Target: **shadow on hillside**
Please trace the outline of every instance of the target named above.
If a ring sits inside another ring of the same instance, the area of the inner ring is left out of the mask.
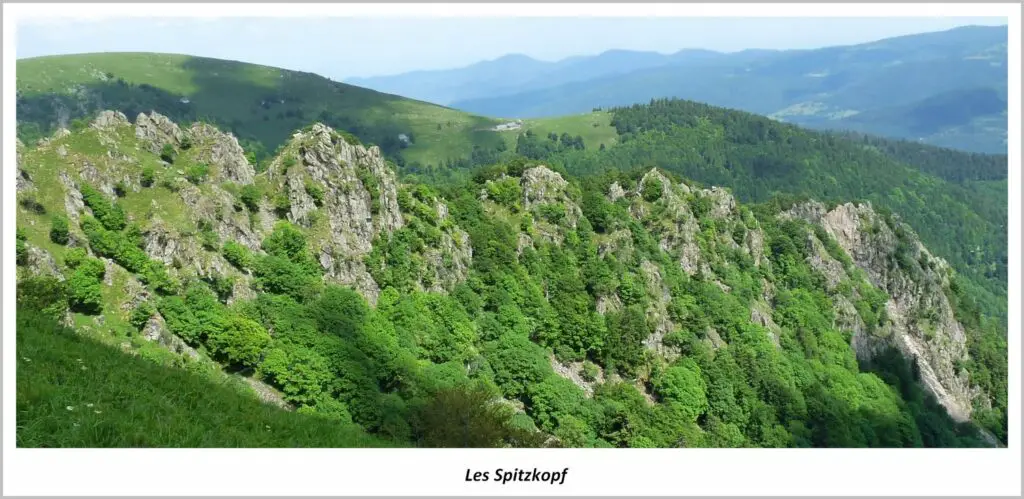
[[[371,118],[371,112],[380,112],[382,104],[397,98],[369,90],[337,83],[314,74],[286,71],[211,59],[192,58],[181,67],[191,75],[191,83],[197,90],[189,95],[179,95],[148,84],[128,83],[115,74],[108,80],[80,86],[75,94],[18,95],[17,102],[18,136],[23,142],[31,143],[61,128],[83,127],[101,110],[109,109],[121,111],[133,122],[139,113],[158,112],[182,126],[200,119],[234,134],[247,150],[263,158],[290,137],[293,132],[318,121],[356,135],[365,143],[376,144],[387,154],[395,154],[405,146],[398,134],[412,134],[403,124]]]
[[[35,312],[19,310],[17,318],[17,446],[22,447],[153,447],[182,448],[313,447],[318,448],[391,447],[396,445],[367,434],[354,425],[313,415],[288,412],[261,402],[239,384],[235,385],[220,375],[200,374],[175,365],[162,365],[152,360],[129,354],[58,325],[51,319]]]
[[[872,362],[861,364],[861,371],[874,373],[895,389],[906,404],[921,437],[920,445],[927,447],[991,447],[982,437],[980,428],[972,423],[958,423],[948,416],[945,410],[931,394],[927,392],[921,382],[917,366],[906,359],[895,348],[890,348],[874,356]],[[882,421],[883,425],[893,422]]]

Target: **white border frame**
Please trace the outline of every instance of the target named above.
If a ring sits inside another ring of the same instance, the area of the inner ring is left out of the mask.
[[[1020,366],[1021,296],[1021,101],[1021,12],[1019,4],[499,4],[248,4],[191,4],[186,7],[172,4],[5,4],[3,10],[3,130],[3,289],[3,491],[5,495],[344,495],[752,495],[1021,495]],[[325,16],[473,17],[482,16],[577,17],[583,11],[589,16],[841,17],[1006,16],[1009,24],[1009,282],[1009,444],[1007,449],[801,450],[652,449],[462,450],[303,449],[57,450],[15,448],[15,267],[14,263],[15,201],[15,80],[14,33],[17,20],[33,17],[92,18],[138,16],[182,17]],[[530,483],[465,483],[465,469],[492,470],[499,468],[570,469],[563,486]],[[253,478],[253,462],[265,463],[270,480]]]

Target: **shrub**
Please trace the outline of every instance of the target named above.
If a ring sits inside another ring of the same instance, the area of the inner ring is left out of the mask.
[[[242,187],[240,195],[242,203],[252,212],[258,211],[258,203],[262,196],[262,192],[253,184],[249,184]]]
[[[286,193],[280,193],[275,195],[273,199],[273,206],[276,213],[280,216],[285,216],[290,210],[291,206],[290,199]]]
[[[83,248],[77,247],[69,250],[65,255],[64,262],[66,267],[70,269],[76,269],[80,264],[87,256],[86,250]]]
[[[204,280],[214,292],[221,302],[226,302],[232,295],[234,291],[235,278],[218,275],[212,275],[204,279]]]
[[[36,200],[35,196],[31,194],[26,194],[21,197],[19,202],[22,207],[36,214],[45,214],[46,210],[44,206]]]
[[[282,160],[282,164],[284,168],[284,172],[286,172],[298,162],[294,156],[289,155]]]
[[[561,203],[548,203],[548,204],[544,204],[538,207],[539,215],[550,223],[558,224],[566,217],[566,209]]]
[[[252,263],[252,256],[248,248],[234,241],[229,241],[224,243],[222,250],[223,255],[227,261],[240,270],[245,270],[251,267]]]
[[[658,179],[652,179],[645,183],[642,194],[645,201],[650,202],[654,202],[661,198],[663,191],[663,183]]]
[[[156,176],[155,169],[151,166],[147,166],[143,168],[141,173],[140,184],[144,187],[150,187],[154,184]]]
[[[49,235],[52,242],[62,245],[66,245],[70,241],[69,222],[66,216],[62,215],[55,215],[52,221],[51,228]]]
[[[497,203],[510,209],[515,210],[518,208],[520,200],[522,196],[522,190],[518,180],[512,176],[504,179],[488,183],[486,188],[488,196]]]
[[[165,144],[162,149],[160,156],[162,160],[168,163],[174,163],[175,158],[177,154],[172,144]]]
[[[25,265],[27,258],[27,248],[25,244],[27,238],[20,227],[16,229],[16,264],[20,266]]]
[[[64,282],[50,276],[32,276],[17,282],[17,305],[19,309],[23,308],[42,312],[55,319],[61,319],[68,307],[68,289]]]
[[[324,199],[324,190],[321,186],[316,184],[312,182],[306,182],[305,187],[306,193],[313,199],[316,206],[322,206]]]
[[[75,270],[67,280],[67,287],[70,291],[69,304],[72,310],[87,314],[98,314],[102,309],[102,303],[101,282],[105,274],[105,265],[100,260],[87,257],[77,264]]]
[[[215,251],[220,247],[219,235],[213,230],[212,226],[209,222],[204,220],[200,224],[200,238],[202,247],[206,250],[211,251]]]
[[[97,220],[107,229],[113,231],[119,231],[123,229],[127,222],[125,214],[119,205],[111,202],[100,192],[94,188],[88,185],[82,185],[80,189],[83,197],[84,204],[91,209]]]
[[[691,361],[682,364],[670,367],[652,380],[655,394],[666,403],[670,404],[690,421],[694,421],[707,410],[708,404],[706,393],[707,389],[699,367]]]
[[[311,272],[311,268],[294,262],[284,257],[270,255],[260,258],[254,265],[254,272],[258,278],[257,283],[263,290],[271,293],[288,295],[300,302],[305,301],[315,295],[322,285],[322,279]]]
[[[362,144],[359,138],[352,134],[343,130],[336,130],[336,134],[337,132],[347,144],[354,146],[358,146]]]
[[[140,330],[148,323],[150,319],[156,312],[155,307],[148,301],[144,301],[139,304],[132,312],[130,319],[130,323],[138,330]]]
[[[207,341],[208,347],[216,354],[222,357],[232,364],[247,367],[255,367],[260,362],[263,351],[270,345],[271,337],[259,323],[242,317],[233,317],[224,321],[223,327],[210,332]]]
[[[127,185],[124,181],[119,181],[115,184],[114,189],[115,195],[119,197],[124,197],[127,193],[129,189]]]
[[[585,381],[592,382],[596,380],[599,373],[599,370],[597,365],[589,361],[585,361],[582,366],[581,375]]]
[[[357,168],[357,177],[370,196],[371,202],[371,213],[375,214],[379,213],[380,205],[380,183],[376,176],[367,168],[363,167]]]
[[[186,168],[185,172],[186,178],[188,181],[196,185],[205,181],[209,173],[209,166],[204,163],[197,163]]]

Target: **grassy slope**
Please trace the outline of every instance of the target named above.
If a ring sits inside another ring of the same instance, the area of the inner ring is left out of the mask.
[[[553,132],[559,135],[566,133],[572,136],[581,135],[587,148],[597,150],[602,143],[608,148],[616,143],[618,135],[615,129],[611,124],[612,113],[603,111],[570,115],[555,117],[523,120],[522,129],[499,132],[504,139],[509,150],[515,150],[518,135],[528,130],[532,130],[540,136],[545,136],[549,133]]]
[[[316,75],[238,62],[168,54],[134,53],[102,53],[34,58],[17,61],[19,104],[57,94],[66,94],[80,87],[89,89],[89,96],[79,98],[91,112],[103,108],[118,108],[121,102],[104,92],[116,87],[118,78],[130,84],[147,84],[168,95],[170,104],[185,96],[190,102],[182,106],[182,113],[233,127],[237,135],[257,139],[269,152],[285,141],[292,132],[315,120],[323,110],[358,123],[361,128],[387,127],[389,131],[412,133],[416,142],[402,153],[407,160],[433,164],[449,157],[468,154],[474,144],[484,144],[497,139],[494,133],[484,131],[496,121],[447,108],[335,82]],[[19,120],[48,121],[41,124],[44,128],[56,125],[56,116],[26,116],[19,108]],[[173,119],[181,118],[168,109],[155,109]],[[285,102],[270,102],[264,107],[270,96],[281,97]],[[79,111],[71,108],[72,118]]]
[[[322,118],[319,114],[324,111],[343,118],[348,127],[336,122],[327,124],[353,132],[366,142],[380,143],[382,137],[395,137],[399,133],[411,133],[414,143],[401,152],[406,161],[430,165],[468,156],[475,146],[492,147],[502,140],[513,150],[518,131],[496,133],[489,129],[502,120],[478,116],[436,105],[335,82],[316,75],[245,63],[170,54],[132,53],[102,53],[33,58],[17,61],[17,79],[19,98],[19,122],[35,122],[48,134],[57,124],[56,112],[47,107],[53,95],[68,95],[80,88],[88,89],[87,95],[78,94],[69,110],[72,116],[108,108],[139,112],[155,109],[179,122],[200,118],[213,122],[243,138],[258,141],[270,152],[285,141],[292,132]],[[544,134],[552,132],[583,136],[587,146],[612,145],[616,136],[607,113],[588,113],[529,121],[524,126]],[[136,85],[150,85],[157,90],[141,97],[117,88],[117,79]],[[190,100],[188,104],[179,103],[181,96]],[[276,102],[267,102],[270,96],[280,97]]]
[[[32,314],[19,314],[17,329],[18,375],[18,445],[25,447],[360,447],[393,445],[366,435],[359,427],[310,415],[290,413],[260,402],[250,388],[238,376],[226,374],[204,354],[194,361],[142,339],[128,321],[131,310],[123,307],[130,272],[115,264],[109,271],[110,284],[101,286],[103,318],[71,312],[72,332]],[[30,244],[47,251],[62,270],[69,247],[53,243],[48,236],[54,215],[64,213],[64,193],[58,174],[73,164],[91,163],[102,172],[119,168],[118,162],[108,157],[96,131],[89,129],[52,142],[54,147],[66,148],[68,155],[61,157],[51,148],[24,148],[21,159],[30,169],[35,189],[30,196],[48,208],[44,214],[18,208],[18,227]],[[118,201],[142,227],[155,215],[184,233],[196,230],[180,197],[175,192],[156,187],[128,193]],[[155,155],[144,153],[131,128],[120,130],[117,138],[119,149],[132,157],[131,169],[156,165]],[[198,147],[178,157],[178,165],[190,163]],[[177,168],[157,170],[172,176]]]
[[[365,434],[358,427],[310,415],[287,412],[261,402],[224,378],[220,381],[176,367],[161,365],[141,357],[129,355],[89,337],[75,333],[35,314],[19,314],[17,329],[17,446],[22,447],[377,447],[389,445]]]

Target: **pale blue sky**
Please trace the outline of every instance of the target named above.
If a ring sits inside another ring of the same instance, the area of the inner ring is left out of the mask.
[[[316,73],[334,79],[399,73],[416,70],[454,68],[512,53],[525,54],[541,60],[556,60],[576,55],[593,55],[609,49],[647,50],[668,53],[690,47],[732,52],[750,48],[773,49],[813,48],[866,42],[888,37],[946,29],[966,25],[1006,25],[1008,19],[983,17],[873,18],[718,18],[235,18],[131,18],[94,20],[36,19],[17,25],[16,48],[18,58],[58,54],[113,51],[167,52],[236,60]]]

